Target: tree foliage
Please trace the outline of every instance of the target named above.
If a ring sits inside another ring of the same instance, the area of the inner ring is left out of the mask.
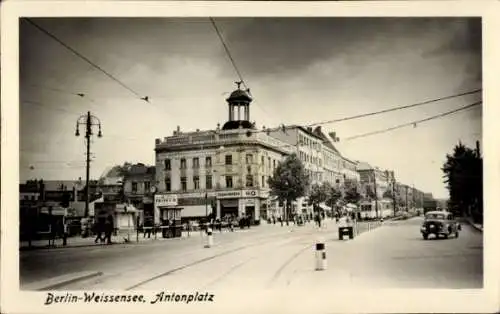
[[[444,175],[446,187],[449,191],[451,208],[456,212],[473,217],[478,220],[482,219],[483,208],[482,197],[483,192],[482,163],[482,159],[478,151],[471,149],[460,143],[455,146],[452,154],[447,154],[445,163],[442,168]]]
[[[326,202],[329,206],[333,208],[337,203],[338,201],[342,199],[342,195],[341,191],[333,186],[330,185],[328,188],[327,193],[327,198]]]
[[[306,195],[306,193],[309,187],[309,178],[306,174],[305,168],[301,161],[297,158],[296,154],[292,154],[285,159],[284,161],[279,163],[274,172],[272,177],[268,178],[268,183],[271,189],[271,194],[276,196],[281,201],[294,201],[298,198]]]
[[[356,187],[352,187],[347,189],[346,189],[344,197],[345,202],[348,203],[357,204],[361,199],[361,195]]]
[[[322,183],[321,185],[317,184],[313,184],[311,187],[309,198],[309,202],[313,205],[314,210],[317,210],[316,209],[320,203],[324,202],[328,199],[328,195],[330,186],[327,182]]]

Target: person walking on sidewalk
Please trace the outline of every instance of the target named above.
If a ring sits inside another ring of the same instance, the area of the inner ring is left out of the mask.
[[[114,230],[114,226],[113,219],[111,215],[109,215],[105,223],[104,228],[105,233],[104,242],[105,240],[107,244],[112,244],[111,238]]]
[[[94,230],[96,234],[96,238],[94,242],[97,243],[102,243],[104,240],[103,236],[104,222],[102,218],[100,216],[97,221],[94,225]]]

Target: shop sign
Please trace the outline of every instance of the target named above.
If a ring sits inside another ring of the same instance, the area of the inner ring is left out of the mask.
[[[245,205],[249,205],[254,206],[255,204],[255,199],[246,199],[245,201]]]
[[[258,191],[256,190],[248,190],[244,191],[244,196],[247,197],[257,197],[258,195]]]
[[[221,192],[217,193],[217,198],[221,199],[226,198],[238,198],[242,196],[241,191],[229,191],[227,192]]]
[[[167,195],[155,195],[155,206],[159,207],[164,206],[177,206],[178,202],[177,195],[173,194],[169,194]]]

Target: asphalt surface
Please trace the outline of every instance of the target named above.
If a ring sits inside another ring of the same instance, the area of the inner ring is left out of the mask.
[[[307,287],[376,288],[482,288],[483,275],[482,261],[483,255],[482,233],[464,224],[459,238],[424,241],[418,231],[423,218],[417,218],[404,221],[386,222],[380,228],[364,233],[352,240],[338,241],[336,224],[330,220],[323,229],[315,228],[312,224],[301,227],[295,226],[283,227],[268,225],[231,233],[214,233],[215,246],[205,249],[206,238],[199,236],[175,240],[164,240],[135,245],[120,245],[116,246],[21,252],[21,283],[27,283],[75,271],[91,270],[103,272],[103,276],[71,284],[63,290],[102,289],[154,290],[167,288],[184,289],[225,289],[237,287],[264,289],[299,289]],[[314,246],[318,239],[326,240],[327,270],[315,271]]]

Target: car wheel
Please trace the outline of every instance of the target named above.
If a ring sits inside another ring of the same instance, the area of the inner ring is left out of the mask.
[[[428,238],[428,234],[424,234],[426,233],[422,234],[424,240],[427,240]]]
[[[448,234],[443,234],[444,239],[448,239]]]

